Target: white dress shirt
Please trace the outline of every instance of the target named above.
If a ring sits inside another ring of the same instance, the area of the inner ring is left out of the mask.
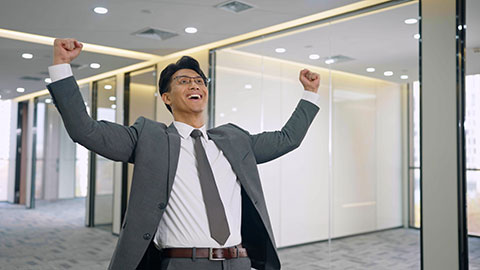
[[[190,135],[194,127],[175,120],[174,124],[181,137],[180,149],[178,165],[170,197],[164,214],[158,226],[154,239],[154,243],[158,248],[177,247],[222,247],[210,235],[207,216],[196,165],[194,146],[194,140]],[[199,129],[202,133],[201,141],[204,148],[213,173],[220,197],[224,206],[230,231],[230,235],[226,242],[225,247],[234,246],[241,243],[241,215],[242,211],[241,202],[241,186],[230,164],[222,152],[213,141],[208,139],[205,126]],[[61,64],[49,67],[50,78],[54,82],[73,75],[69,64]],[[315,92],[304,91],[302,98],[316,105],[319,97]]]

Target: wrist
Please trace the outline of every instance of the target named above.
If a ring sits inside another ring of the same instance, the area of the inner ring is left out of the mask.
[[[53,65],[64,64],[70,64],[70,60],[68,59],[66,59],[62,57],[58,57],[54,56],[53,61]]]
[[[318,87],[317,89],[305,88],[304,89],[305,91],[314,92],[312,93],[317,93],[318,91]]]

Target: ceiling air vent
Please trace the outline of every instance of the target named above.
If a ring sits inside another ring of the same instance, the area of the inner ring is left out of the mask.
[[[250,5],[239,1],[227,1],[227,2],[220,4],[214,7],[221,9],[231,12],[235,13],[239,13],[246,10],[253,8],[254,7]]]
[[[43,78],[28,76],[24,76],[20,77],[21,80],[32,81],[41,81],[42,79]]]
[[[173,37],[178,36],[178,34],[173,32],[170,32],[163,30],[148,27],[143,29],[142,29],[131,34],[140,37],[153,39],[158,40],[166,40]]]

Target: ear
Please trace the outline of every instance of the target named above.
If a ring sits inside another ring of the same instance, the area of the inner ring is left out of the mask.
[[[166,92],[162,94],[161,97],[164,103],[168,105],[171,105],[170,93],[168,92]]]

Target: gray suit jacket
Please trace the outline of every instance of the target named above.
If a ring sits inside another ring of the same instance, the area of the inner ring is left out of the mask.
[[[137,269],[148,248],[152,247],[151,242],[167,205],[176,172],[180,148],[180,137],[173,124],[168,127],[164,124],[141,117],[130,127],[104,121],[93,121],[88,114],[74,78],[70,77],[47,85],[51,95],[72,140],[109,159],[118,161],[135,163],[129,202],[117,245],[108,269]],[[209,137],[223,152],[230,163],[242,186],[242,242],[248,253],[255,269],[280,269],[280,263],[276,250],[274,237],[269,218],[258,172],[257,165],[277,158],[298,147],[303,139],[318,110],[317,106],[302,99],[289,120],[280,131],[262,133],[253,135],[233,124],[222,125],[207,131]]]

